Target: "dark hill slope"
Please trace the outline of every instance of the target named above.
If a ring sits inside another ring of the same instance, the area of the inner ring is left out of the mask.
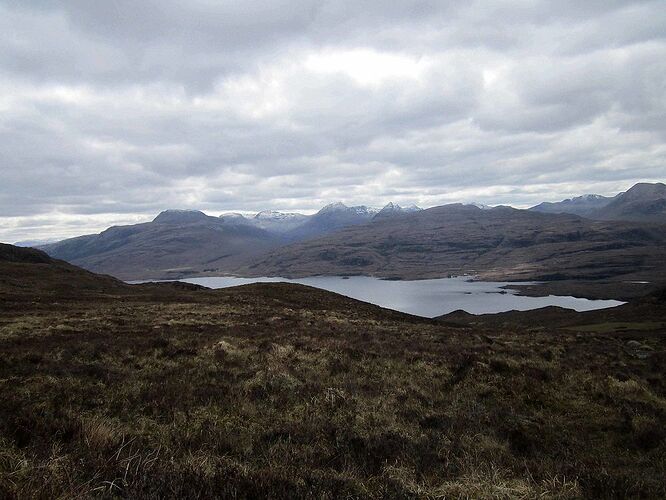
[[[612,200],[609,204],[590,213],[589,217],[594,219],[605,220],[622,220],[642,222],[652,222],[666,224],[666,185],[662,183],[648,184],[650,183],[640,183],[635,185],[626,192],[619,195]]]
[[[666,224],[666,186],[662,183],[638,183],[628,190],[613,197],[606,197],[598,195],[584,195],[554,203],[545,202],[528,209],[532,211],[546,213],[565,213],[577,215],[596,220],[615,220]]]
[[[346,229],[329,236],[280,248],[241,271],[257,275],[278,275],[292,277],[319,274],[367,274],[386,277],[413,278],[439,277],[467,272],[514,279],[602,278],[630,273],[648,273],[663,270],[666,257],[666,234],[661,227],[626,223],[589,221],[572,215],[543,214],[504,207],[486,210],[456,204],[433,208],[416,213]]]
[[[544,202],[529,209],[530,210],[543,213],[565,213],[588,217],[597,210],[602,208],[609,204],[614,199],[610,197],[605,197],[600,195],[588,194],[557,202]]]
[[[40,263],[44,264],[48,263],[52,263],[55,261],[44,252],[40,250],[32,248],[25,248],[7,244],[0,243],[0,264],[13,263],[31,263],[35,264]]]
[[[32,297],[42,297],[46,295],[88,297],[118,293],[128,293],[129,286],[118,280],[109,276],[97,275],[72,265],[66,262],[49,257],[45,252],[30,248],[22,248],[6,244],[0,244],[0,298],[20,294]]]
[[[110,274],[123,279],[134,279],[178,277],[195,269],[206,269],[222,272],[238,264],[238,260],[280,245],[282,239],[259,228],[246,225],[230,223],[217,217],[211,217],[197,211],[166,211],[157,216],[152,222],[128,226],[111,227],[99,234],[70,239],[41,247],[52,256],[62,259],[92,271]]]
[[[666,330],[666,288],[661,288],[645,296],[634,299],[623,305],[611,308],[580,312],[553,306],[527,311],[510,311],[494,314],[473,315],[462,311],[456,311],[439,317],[436,319],[450,325],[497,329],[514,328],[527,328],[532,330],[561,329],[590,334],[609,333],[627,337],[639,335],[663,337]]]
[[[363,224],[369,222],[377,212],[365,206],[357,206],[349,207],[340,202],[337,202],[324,207],[315,214],[309,217],[303,224],[287,233],[287,237],[293,241],[298,241],[317,237],[334,232],[343,228]]]

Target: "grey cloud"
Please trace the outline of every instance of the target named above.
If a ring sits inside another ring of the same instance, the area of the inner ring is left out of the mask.
[[[526,204],[591,190],[608,195],[637,181],[666,179],[666,12],[661,1],[444,1],[313,1],[177,2],[0,1],[0,239],[25,239],[102,229],[109,224],[145,220],[159,210],[172,207],[199,208],[214,214],[230,210],[290,209],[313,210],[333,200],[381,205],[388,201],[429,205],[453,201]]]

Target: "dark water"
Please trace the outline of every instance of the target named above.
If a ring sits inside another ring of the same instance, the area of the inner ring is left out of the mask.
[[[391,281],[359,276],[346,278],[336,277],[312,277],[299,279],[269,278],[202,277],[181,280],[186,282],[198,284],[212,288],[222,288],[257,282],[285,282],[305,284],[392,309],[425,317],[433,317],[461,309],[473,314],[492,313],[514,310],[527,310],[550,306],[558,306],[581,311],[613,307],[624,303],[616,300],[591,300],[566,296],[528,297],[515,295],[514,291],[501,289],[507,282],[474,282],[465,277],[407,281]]]

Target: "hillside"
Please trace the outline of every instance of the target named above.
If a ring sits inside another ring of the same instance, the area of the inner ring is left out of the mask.
[[[622,220],[642,222],[650,222],[666,224],[666,185],[662,183],[651,184],[645,183],[638,183],[626,192],[619,195],[604,207],[591,212],[590,217],[599,220]]]
[[[190,273],[195,269],[215,269],[221,272],[237,266],[240,259],[263,252],[285,242],[280,236],[256,227],[230,222],[220,218],[208,216],[199,211],[164,211],[151,222],[127,226],[112,227],[99,234],[74,238],[40,247],[50,255],[96,272],[105,273],[124,279],[137,279],[177,277]]]
[[[663,271],[663,263],[666,256],[666,233],[658,226],[589,221],[575,216],[543,214],[503,207],[483,211],[473,206],[447,205],[389,220],[379,220],[372,224],[346,229],[330,236],[277,249],[255,263],[241,269],[246,273],[292,277],[321,274],[361,274],[408,279],[445,276],[449,274],[476,273],[512,279],[596,279],[628,274],[655,276]]]
[[[663,369],[666,350],[664,336],[637,326],[618,333],[597,324],[592,332],[556,328],[552,315],[532,317],[530,328],[452,324],[412,317],[305,286],[266,283],[216,291],[168,284],[126,285],[52,260],[39,253],[20,253],[0,246],[0,278],[8,272],[22,277],[19,283],[0,279],[0,498],[163,497],[194,498],[458,498],[559,498],[664,497],[666,387]],[[664,308],[642,309],[643,322],[663,321]],[[69,287],[66,293],[44,286],[46,273]],[[98,294],[87,293],[94,282]]]
[[[586,217],[590,217],[596,211],[603,208],[611,202],[614,198],[592,194],[588,194],[557,202],[544,202],[530,208],[529,210],[544,213],[560,214],[565,213]]]
[[[657,225],[610,221],[594,221],[567,214],[548,214],[502,207],[481,209],[475,206],[455,204],[424,210],[388,205],[378,213],[365,207],[349,207],[333,203],[290,230],[295,218],[293,214],[265,213],[251,219],[232,214],[213,218],[197,211],[165,211],[148,223],[111,228],[99,234],[74,238],[41,247],[51,255],[93,271],[109,274],[122,279],[172,279],[187,276],[232,274],[254,276],[366,275],[405,279],[424,278],[473,273],[485,279],[516,280],[545,280],[550,283],[539,290],[524,287],[524,293],[535,294],[552,293],[602,298],[627,298],[637,296],[666,283],[666,233]],[[645,200],[631,189],[624,200]],[[285,223],[281,230],[261,229],[259,222],[268,228]],[[639,280],[651,283],[628,285]]]
[[[420,210],[417,206],[404,208],[390,203],[380,212],[364,206],[348,207],[341,203],[333,203],[311,216],[273,211],[263,211],[250,218],[234,213],[213,217],[196,210],[168,210],[161,213],[151,222],[125,226],[112,227],[98,234],[87,235],[38,246],[50,255],[95,272],[106,273],[126,280],[151,279],[173,279],[185,276],[204,273],[223,274],[234,270],[243,264],[273,248],[289,243],[332,233],[342,228],[371,222],[376,215],[387,219]]]
[[[349,207],[340,202],[337,202],[326,206],[310,217],[301,225],[288,233],[289,238],[298,241],[316,237],[335,232],[343,228],[367,223],[371,221],[378,212],[377,210],[364,206],[357,206]]]
[[[620,193],[613,197],[606,197],[598,195],[585,195],[553,203],[545,202],[530,208],[529,210],[544,213],[565,213],[577,215],[596,220],[614,220],[666,224],[666,186],[662,183],[638,183],[625,192]]]
[[[662,336],[666,330],[666,288],[661,288],[653,292],[633,300],[623,306],[580,312],[553,306],[525,311],[510,311],[493,314],[472,315],[463,311],[456,311],[436,318],[444,323],[494,329],[511,328],[525,328],[531,331],[542,330],[547,327],[567,330],[579,333],[584,332],[592,334],[601,332],[631,337],[638,331],[650,336]]]
[[[28,297],[38,296],[43,297],[51,295],[56,296],[75,296],[81,298],[83,293],[87,297],[95,297],[111,293],[127,293],[130,289],[126,284],[112,277],[97,275],[72,265],[66,262],[49,257],[45,252],[31,248],[23,248],[0,243],[0,299],[4,299],[6,295],[16,296],[22,294]]]
[[[258,213],[251,217],[247,217],[238,213],[226,213],[219,216],[224,222],[229,224],[253,226],[267,231],[279,234],[283,234],[292,230],[302,225],[308,220],[310,216],[297,213],[286,213],[277,211],[267,210]]]

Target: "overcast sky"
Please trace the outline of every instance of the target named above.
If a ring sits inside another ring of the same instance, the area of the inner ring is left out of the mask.
[[[427,207],[457,201],[524,206],[584,193],[614,194],[639,181],[666,181],[666,1],[583,0],[441,1],[271,1],[155,0],[0,1],[0,241],[71,236],[98,231],[110,225],[148,220],[165,208],[196,208],[208,213],[270,209],[311,211],[333,201],[381,206],[390,201]]]

